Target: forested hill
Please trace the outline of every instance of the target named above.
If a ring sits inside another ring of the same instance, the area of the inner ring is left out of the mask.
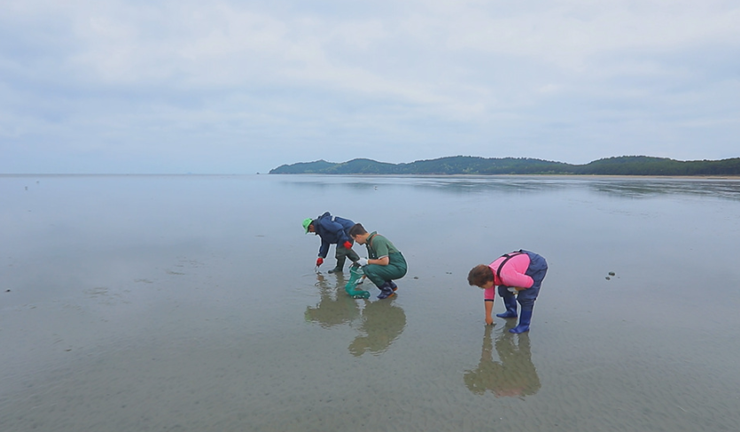
[[[356,159],[340,163],[333,163],[322,160],[281,166],[271,170],[269,174],[362,174],[385,175],[453,175],[538,174],[615,175],[684,176],[740,176],[740,158],[725,159],[721,160],[681,161],[665,158],[641,156],[626,156],[601,159],[580,165],[526,158],[486,158],[466,156],[456,156],[398,164],[384,163],[368,159]]]

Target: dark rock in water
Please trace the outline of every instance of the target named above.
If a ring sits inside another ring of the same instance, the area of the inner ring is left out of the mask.
[[[615,272],[609,272],[608,274],[611,276],[615,276]]]
[[[609,280],[612,279],[608,276],[604,278],[607,280]]]

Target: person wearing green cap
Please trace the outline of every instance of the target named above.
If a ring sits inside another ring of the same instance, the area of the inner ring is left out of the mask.
[[[329,273],[341,273],[348,256],[353,263],[360,259],[359,255],[352,250],[353,240],[349,235],[348,230],[356,224],[351,220],[339,217],[334,217],[328,212],[326,212],[315,219],[309,218],[304,219],[302,224],[306,234],[310,233],[314,233],[321,238],[321,244],[319,250],[316,266],[321,266],[329,251],[330,245],[335,244],[336,246],[335,257],[337,261],[335,268],[329,270]]]

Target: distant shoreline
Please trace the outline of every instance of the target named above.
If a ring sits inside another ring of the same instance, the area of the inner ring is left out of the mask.
[[[740,158],[717,160],[680,161],[671,159],[645,156],[624,156],[601,159],[580,165],[532,158],[486,158],[471,156],[453,156],[430,160],[419,160],[409,163],[388,163],[367,159],[358,159],[337,163],[321,160],[282,165],[269,171],[270,174],[385,175],[570,175],[578,176],[589,175],[615,176],[700,177],[740,177]]]
[[[519,177],[580,178],[606,178],[635,179],[639,178],[654,179],[691,179],[724,180],[740,180],[740,175],[626,175],[604,174],[389,174],[357,173],[337,174],[315,173],[269,174],[267,173],[243,174],[222,174],[218,173],[190,174],[163,173],[157,174],[116,174],[100,173],[96,174],[78,173],[58,173],[54,174],[46,173],[40,174],[16,173],[0,173],[0,178],[25,178],[80,177],[196,177],[225,177],[270,176],[315,176],[338,177],[410,177],[445,178],[474,178]]]
[[[740,175],[719,175],[715,176],[703,175],[622,175],[600,174],[364,174],[360,173],[344,174],[304,173],[298,174],[269,174],[279,176],[319,176],[342,177],[418,177],[441,178],[484,178],[507,177],[539,177],[562,178],[613,178],[628,179],[632,178],[661,179],[689,179],[740,180]]]

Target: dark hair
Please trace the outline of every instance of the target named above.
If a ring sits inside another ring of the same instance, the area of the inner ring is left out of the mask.
[[[490,281],[494,281],[494,275],[492,270],[489,266],[481,264],[476,266],[469,272],[468,279],[469,285],[481,287]]]
[[[364,234],[367,234],[367,232],[363,226],[359,223],[356,223],[356,224],[352,226],[348,232],[349,235],[354,238],[356,236]]]

